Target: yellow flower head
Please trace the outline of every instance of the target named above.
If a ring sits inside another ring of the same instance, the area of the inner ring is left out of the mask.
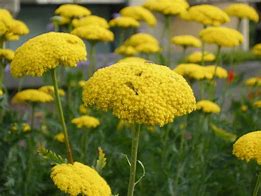
[[[253,47],[252,52],[257,56],[261,56],[261,43],[260,43],[258,44],[257,44]]]
[[[173,70],[177,73],[185,77],[186,77],[197,80],[210,79],[214,78],[213,77],[212,74],[206,71],[205,71],[204,67],[197,64],[180,64]]]
[[[227,70],[219,66],[216,67],[215,65],[208,65],[210,66],[205,66],[206,71],[212,74],[213,78],[215,74],[215,77],[220,78],[226,78],[228,77],[228,73]]]
[[[235,4],[230,4],[225,10],[225,11],[228,15],[237,17],[241,19],[245,19],[244,18],[251,20],[255,22],[258,22],[259,20],[259,16],[256,10],[252,7],[247,4],[241,3],[233,3]]]
[[[255,101],[254,106],[258,108],[261,108],[261,100],[257,100],[259,101]]]
[[[0,59],[4,59],[8,61],[12,61],[12,60],[14,57],[14,51],[9,49],[0,49]]]
[[[73,164],[59,164],[53,167],[51,173],[51,177],[55,185],[62,191],[71,195],[72,196],[82,195],[91,196],[110,196],[111,194],[111,190],[109,186],[106,182],[95,170],[88,166],[78,162],[74,162]]]
[[[200,36],[203,41],[207,43],[214,44],[224,47],[234,47],[240,45],[243,41],[243,36],[241,33],[234,29],[225,27],[209,27],[205,29],[204,29],[200,32]]]
[[[195,52],[191,54],[186,58],[186,62],[187,61],[190,63],[200,63],[202,60],[202,52]],[[209,52],[204,52],[204,54],[203,58],[205,62],[210,62],[215,60],[215,55]]]
[[[133,18],[124,16],[121,16],[117,17],[109,21],[109,25],[112,27],[130,28],[138,28],[140,25],[140,23],[136,20]]]
[[[116,49],[115,52],[115,53],[120,54],[126,56],[133,56],[139,53],[138,52],[133,46],[128,46],[122,45]]]
[[[178,15],[185,11],[189,6],[189,4],[185,1],[187,0],[147,0],[144,5],[144,7],[152,11],[158,12],[164,15]]]
[[[82,104],[81,104],[79,108],[79,112],[82,114],[87,114],[88,112],[88,108],[84,106],[86,105]]]
[[[120,12],[120,14],[123,16],[131,17],[137,20],[138,21],[145,21],[148,25],[153,26],[155,26],[157,22],[155,17],[150,11],[145,8],[141,6],[130,6],[123,8]]]
[[[200,23],[204,25],[219,26],[224,23],[229,22],[230,20],[229,16],[222,10],[219,8],[218,7],[206,4],[201,4],[203,5],[197,5],[190,7],[190,8],[187,12],[183,12],[181,16],[181,18],[186,19],[184,20],[194,21]]]
[[[80,87],[83,87],[84,86],[86,81],[84,80],[80,80],[78,83]]]
[[[21,21],[17,20],[13,20],[13,21],[9,30],[10,32],[11,33],[15,35],[19,35],[19,36],[28,34],[29,32],[29,30],[25,23]]]
[[[180,45],[184,47],[193,47],[200,48],[201,46],[201,41],[197,38],[193,36],[189,35],[183,35],[179,36],[176,36],[172,37],[171,41],[173,44]]]
[[[19,77],[27,75],[34,76],[41,76],[47,71],[56,67],[60,65],[75,67],[79,61],[86,60],[87,53],[84,44],[82,40],[76,36],[66,33],[60,33],[52,32],[50,33],[46,33],[35,37],[31,39],[25,43],[15,51],[15,55],[13,60],[11,64],[11,74],[16,77]]]
[[[139,57],[126,57],[124,58],[119,60],[118,63],[125,63],[136,62],[139,63],[137,62],[142,62],[143,63],[147,61],[146,59]]]
[[[54,140],[58,141],[59,142],[64,143],[65,139],[64,133],[62,132],[59,133],[54,136]]]
[[[245,81],[245,84],[248,86],[261,86],[261,77],[252,77],[248,79]]]
[[[160,48],[158,40],[151,35],[150,34],[142,33],[138,33],[133,35],[124,42],[123,45],[116,49],[116,53],[126,55],[133,55],[139,53],[155,53],[160,51]]]
[[[96,118],[91,116],[85,115],[83,116],[81,116],[77,118],[72,119],[72,121],[70,121],[78,127],[76,128],[83,128],[81,127],[91,128],[95,128],[100,125],[100,121]]]
[[[22,91],[21,91],[15,94],[15,95],[12,99],[12,103],[16,104],[21,103],[31,102],[32,103],[45,103],[53,101],[53,97],[48,94],[45,93],[41,91],[34,89],[27,89]]]
[[[46,93],[52,96],[54,95],[54,87],[52,86],[43,86],[38,89],[38,90]],[[63,89],[59,89],[58,92],[58,93],[60,96],[64,96],[65,94],[64,90]]]
[[[10,41],[14,40],[18,40],[20,36],[25,35],[29,33],[29,29],[28,28],[22,21],[16,20],[15,20],[9,12],[9,11],[4,9],[0,9],[0,35],[4,40],[8,40]]]
[[[150,125],[158,125],[162,126],[173,121],[173,118],[187,114],[195,109],[195,98],[192,90],[183,77],[175,73],[168,68],[167,67],[151,63],[140,63],[134,62],[132,63],[118,63],[108,67],[99,70],[87,81],[83,91],[83,100],[86,105],[90,106],[94,106],[105,111],[110,110],[120,119],[125,120],[130,123],[134,123]]]
[[[55,14],[68,18],[77,18],[89,16],[91,13],[91,11],[85,7],[79,5],[73,4],[64,4],[60,6],[55,10]]]
[[[251,132],[246,134],[242,136],[234,143],[233,148],[233,154],[240,159],[248,162],[251,160],[255,160],[260,166],[261,162],[261,131],[259,130],[257,131]]]
[[[72,23],[74,27],[78,27],[92,25],[97,25],[107,29],[109,28],[109,25],[107,21],[103,18],[98,16],[92,15],[90,16],[89,16],[79,19],[74,19]]]
[[[23,123],[22,126],[22,131],[25,132],[30,132],[31,130],[31,128],[29,124],[27,123]]]
[[[226,78],[228,74],[226,70],[221,67],[217,66],[217,69],[214,65],[206,66],[201,66],[197,64],[180,64],[173,70],[177,73],[185,77],[186,77],[197,80],[209,79],[207,80],[213,79],[215,73],[215,77],[220,78]],[[216,71],[214,70],[216,69]]]
[[[196,105],[197,105],[197,110],[200,110],[206,113],[220,113],[220,109],[219,105],[218,105],[215,103],[211,101],[207,100],[200,100],[202,101],[198,101]]]
[[[71,33],[80,37],[80,38],[85,39],[89,41],[97,41],[110,42],[114,40],[114,34],[109,30],[100,26],[96,25],[89,25],[87,26],[83,26],[75,28]]]
[[[248,110],[248,106],[246,105],[241,105],[240,109],[242,110],[240,111],[246,112]]]

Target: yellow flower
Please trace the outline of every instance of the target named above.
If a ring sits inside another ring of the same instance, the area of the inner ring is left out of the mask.
[[[237,138],[237,135],[236,135],[225,130],[216,126],[217,125],[211,124],[211,127],[215,135],[225,140],[230,142],[234,142]]]
[[[14,57],[14,51],[9,49],[0,49],[0,60],[2,58],[7,60],[8,61],[12,61],[12,60]]]
[[[138,54],[138,51],[132,46],[128,46],[122,45],[116,49],[115,52],[115,53],[127,56],[132,56]]]
[[[38,90],[46,93],[52,96],[54,95],[54,87],[52,86],[43,86],[38,89]],[[64,90],[63,89],[59,89],[58,92],[58,93],[60,96],[64,96],[65,94]]]
[[[201,41],[197,38],[193,36],[189,35],[183,35],[179,36],[176,36],[172,37],[171,41],[173,44],[180,45],[184,47],[194,47],[198,48],[201,47]]]
[[[112,27],[130,28],[136,28],[140,26],[140,23],[136,20],[133,18],[124,16],[121,16],[117,17],[109,21],[109,25]]]
[[[211,73],[214,78],[214,76],[215,74],[215,77],[220,78],[226,78],[228,77],[228,73],[227,70],[219,66],[216,67],[215,65],[208,65],[210,66],[205,66],[205,68],[207,71],[207,72]]]
[[[145,21],[148,25],[153,26],[155,26],[157,22],[155,17],[150,11],[145,8],[141,6],[130,6],[126,7],[121,10],[120,9],[120,14],[123,16],[131,17],[137,20],[138,21]]]
[[[259,101],[255,101],[254,106],[258,108],[261,108],[261,100],[257,100]]]
[[[180,64],[173,70],[177,73],[185,77],[187,77],[198,80],[207,79],[212,79],[212,75],[208,72],[205,71],[203,66],[201,66],[197,64]]]
[[[29,29],[28,28],[22,21],[16,20],[13,18],[9,11],[4,9],[0,9],[0,36],[2,36],[2,39],[11,41],[14,40],[18,40],[21,35],[25,35],[29,33]]]
[[[257,56],[261,56],[261,43],[260,43],[258,44],[257,44],[253,47],[252,52]]]
[[[79,19],[74,19],[72,23],[74,27],[78,27],[92,25],[97,25],[107,29],[109,28],[109,25],[107,21],[103,18],[98,16],[92,15],[90,16],[89,16]]]
[[[206,113],[220,113],[220,109],[219,105],[218,105],[215,103],[211,101],[207,100],[200,100],[202,101],[198,101],[196,105],[197,105],[197,110],[201,110]]]
[[[180,14],[185,11],[189,6],[189,4],[184,0],[147,0],[144,5],[144,7],[152,11],[158,12],[164,15],[176,15]]]
[[[23,123],[22,126],[22,131],[25,132],[30,132],[31,130],[31,128],[29,124],[27,123]]]
[[[88,112],[87,106],[86,108],[84,104],[81,104],[79,108],[79,112],[82,114],[87,114]]]
[[[124,42],[123,45],[116,49],[115,53],[126,55],[132,55],[140,53],[155,53],[160,51],[160,48],[158,40],[151,35],[150,34],[142,33],[138,33],[133,35]]]
[[[174,117],[181,116],[191,112],[195,109],[195,98],[192,90],[183,77],[173,72],[167,67],[151,63],[140,63],[134,62],[132,63],[118,63],[99,70],[87,81],[83,91],[83,100],[86,105],[90,106],[94,106],[105,111],[110,110],[120,119],[125,120],[130,123],[134,123],[150,125],[158,125],[162,126],[170,122],[172,122]]]
[[[240,45],[243,41],[243,36],[241,33],[234,29],[225,27],[209,27],[207,28],[202,30],[199,35],[204,42],[212,44],[215,44],[221,47],[234,47]]]
[[[111,194],[111,190],[109,186],[106,182],[95,170],[88,166],[78,162],[74,162],[73,164],[59,164],[53,167],[51,173],[51,177],[55,185],[62,191],[71,195],[72,196],[82,195],[91,196],[110,196]]]
[[[185,77],[189,77],[189,78],[198,80],[209,79],[207,80],[213,79],[214,75],[214,74],[216,74],[215,77],[220,78],[226,78],[228,74],[226,70],[221,67],[217,66],[217,69],[214,65],[206,66],[201,66],[197,64],[180,64],[173,70],[177,73]],[[216,73],[215,73],[215,69],[216,69]]]
[[[73,4],[64,4],[60,6],[55,10],[55,14],[60,15],[67,18],[76,18],[85,17],[91,14],[90,10],[85,7],[79,5]]]
[[[77,126],[77,128],[87,127],[88,128],[95,128],[100,125],[100,121],[97,118],[85,115],[83,116],[81,116],[77,118],[72,119],[72,121],[71,122]]]
[[[222,10],[219,8],[218,7],[206,4],[201,4],[203,5],[197,5],[190,7],[190,8],[187,12],[183,12],[181,15],[181,18],[186,20],[193,21],[200,23],[204,25],[219,26],[224,23],[229,22],[230,20],[229,16]]]
[[[19,35],[19,36],[28,34],[29,32],[29,30],[25,23],[21,21],[17,20],[13,20],[13,22],[11,24],[9,31],[9,33],[11,33],[15,35]]]
[[[225,7],[225,11],[228,15],[233,16],[235,16],[241,19],[245,19],[244,18],[254,21],[254,22],[258,22],[259,20],[259,16],[256,10],[252,7],[246,4],[242,3],[233,3],[235,4],[230,4],[226,9]]]
[[[261,77],[252,77],[248,79],[245,81],[245,84],[248,86],[261,86]]]
[[[195,52],[191,54],[186,58],[186,62],[187,61],[190,63],[200,63],[202,60],[202,52]],[[211,53],[207,52],[204,52],[204,57],[203,57],[205,62],[210,62],[215,60],[215,55]]]
[[[247,105],[243,105],[240,107],[241,111],[246,112],[248,110],[248,106]]]
[[[251,160],[255,160],[260,166],[261,162],[261,131],[259,130],[257,131],[251,132],[246,134],[242,136],[234,143],[233,148],[233,154],[237,157],[242,160],[246,160],[248,162]]]
[[[4,93],[2,89],[0,89],[0,97],[4,95]]]
[[[54,140],[58,141],[59,142],[64,143],[65,139],[64,133],[62,132],[59,133],[54,136]]]
[[[136,62],[142,62],[143,63],[147,61],[146,59],[138,57],[126,57],[121,59],[117,62],[120,63],[124,63],[127,62],[125,63]]]
[[[12,99],[12,103],[16,104],[28,102],[37,103],[45,103],[53,101],[53,97],[48,94],[45,93],[41,91],[33,89],[28,89],[21,91],[15,94],[15,95]]]
[[[66,33],[60,33],[53,32],[49,33],[46,33],[35,37],[26,42],[20,47],[15,51],[15,55],[13,60],[11,64],[11,74],[16,77],[19,77],[27,75],[34,76],[42,76],[47,70],[53,69],[59,65],[69,66],[72,67],[76,67],[78,62],[81,61],[86,60],[87,53],[84,44],[82,40],[76,36]]]
[[[78,84],[79,84],[80,87],[83,87],[84,86],[86,81],[84,80],[80,80]]]
[[[89,41],[97,41],[110,42],[114,40],[114,36],[112,32],[109,30],[100,26],[96,25],[90,25],[86,26],[83,26],[75,28],[71,33],[78,36],[83,39],[85,39]]]

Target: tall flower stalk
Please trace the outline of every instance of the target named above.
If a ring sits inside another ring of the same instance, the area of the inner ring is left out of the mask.
[[[69,163],[73,163],[73,157],[71,148],[69,138],[67,129],[64,117],[61,101],[58,91],[58,84],[56,75],[56,71],[57,70],[53,69],[51,71],[52,78],[54,89],[56,104],[58,110],[59,116],[63,130],[63,131],[65,138],[65,142],[67,153],[67,158],[69,162]]]
[[[258,196],[258,193],[261,186],[261,172],[259,172],[257,182],[256,180],[256,184],[253,192],[253,196]]]
[[[128,196],[133,196],[134,194],[135,185],[136,185],[135,181],[136,173],[137,157],[139,141],[139,137],[141,128],[141,125],[139,125],[138,124],[137,129],[135,125],[134,124],[134,128],[132,132],[132,141],[131,154],[130,171],[129,181],[128,190]]]

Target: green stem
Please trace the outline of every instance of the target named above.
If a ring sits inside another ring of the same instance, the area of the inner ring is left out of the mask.
[[[201,51],[202,55],[201,60],[201,65],[205,65],[204,52],[205,54],[205,43],[202,39],[202,44]],[[203,29],[204,29],[208,26],[205,25],[203,25]]]
[[[239,18],[238,21],[237,25],[237,29],[240,33],[241,31],[241,29],[242,19]]]
[[[82,147],[81,151],[82,150],[81,154],[82,152],[81,156],[81,160],[84,162],[85,162],[84,158],[86,157],[83,155],[87,154],[87,148],[88,150],[87,144],[88,146],[87,142],[89,130],[82,130],[83,134],[81,140],[81,149]]]
[[[55,95],[56,104],[58,111],[59,115],[65,138],[65,142],[67,151],[67,158],[70,164],[71,163],[72,165],[73,161],[73,157],[68,135],[67,128],[65,122],[63,111],[60,98],[58,91],[58,85],[56,75],[55,69],[52,69],[51,72],[53,83]]]
[[[134,193],[135,183],[136,170],[137,156],[138,151],[139,137],[141,126],[142,125],[138,125],[138,126],[137,130],[135,127],[132,133],[132,140],[131,157],[130,174],[129,180],[128,191],[128,196],[133,196]]]
[[[32,103],[31,108],[31,130],[35,129],[34,128],[34,122],[35,114],[34,116],[35,110],[35,105],[36,104]]]
[[[96,53],[95,48],[96,42],[90,42],[90,46],[89,57],[89,66],[87,70],[88,79],[92,76],[96,69]]]
[[[260,188],[261,184],[261,172],[259,172],[257,181],[256,182],[255,188],[254,189],[253,196],[258,196],[258,192]]]
[[[216,56],[215,69],[214,70],[213,81],[216,77],[216,73],[218,65],[218,64],[222,63],[221,62],[220,58],[221,60],[221,54],[220,56],[221,50],[221,46],[218,45]]]

